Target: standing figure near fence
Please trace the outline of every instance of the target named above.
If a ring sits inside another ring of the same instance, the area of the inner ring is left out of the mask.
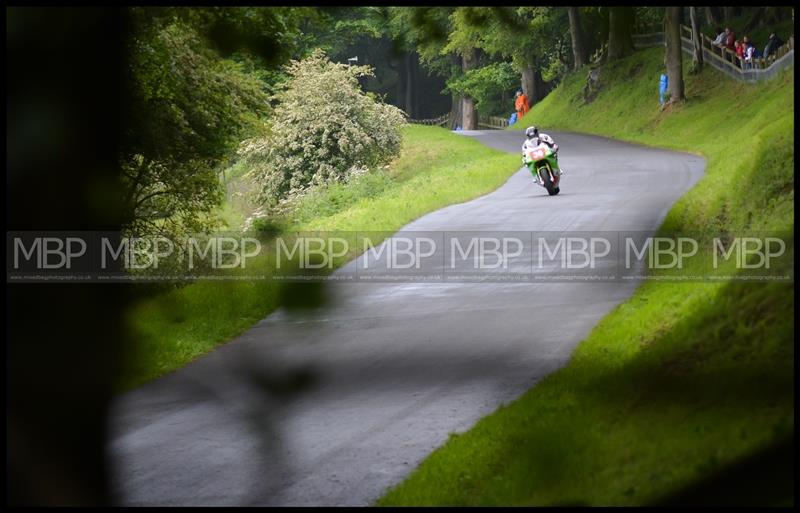
[[[769,55],[774,54],[777,49],[784,43],[774,32],[770,34],[767,44],[764,49],[763,56],[765,59],[769,57]]]
[[[724,30],[724,36],[719,44],[715,41],[718,47],[723,48],[733,49],[733,44],[735,40],[735,35],[728,26]]]
[[[735,33],[729,28],[731,27],[726,27],[724,31],[725,36],[724,40],[722,44],[718,45],[720,49],[724,50],[726,49],[730,51],[735,53],[735,40],[736,42]],[[734,62],[736,60],[734,56],[727,57],[729,56],[723,52],[723,57],[730,62]]]
[[[716,37],[712,43],[712,44],[716,46],[724,45],[727,37],[727,33],[722,29],[718,26],[715,30]]]
[[[515,108],[517,115],[516,120],[518,121],[527,113],[529,109],[529,105],[528,100],[526,96],[522,90],[518,90],[515,96]]]
[[[665,101],[665,97],[668,87],[668,75],[663,73],[662,73],[660,77],[659,88],[659,102],[661,107],[663,108]]]
[[[760,58],[760,54],[756,49],[755,45],[748,37],[744,37],[743,41],[744,51],[744,69],[753,69],[754,65],[755,59]]]
[[[735,63],[738,67],[742,68],[743,61],[744,57],[744,43],[738,40],[734,41],[734,50],[736,58]]]

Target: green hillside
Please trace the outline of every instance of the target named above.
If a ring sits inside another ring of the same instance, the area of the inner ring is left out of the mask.
[[[636,505],[677,501],[725,503],[793,504],[792,474],[781,459],[793,436],[794,289],[791,283],[716,282],[712,283],[648,281],[627,301],[610,313],[577,348],[567,366],[546,378],[513,403],[500,408],[464,434],[455,435],[379,501],[379,505]],[[708,160],[705,177],[670,210],[661,230],[733,236],[763,229],[793,234],[794,182],[794,81],[793,68],[767,84],[745,86],[709,69],[686,77],[687,104],[660,111],[657,90],[663,63],[663,48],[653,48],[602,68],[600,93],[587,104],[582,95],[587,69],[572,74],[513,128],[522,130],[533,123],[546,130],[578,131],[701,154]],[[780,265],[793,266],[791,256]]]

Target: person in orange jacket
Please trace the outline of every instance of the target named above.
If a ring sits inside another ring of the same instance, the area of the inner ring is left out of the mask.
[[[529,107],[528,100],[525,94],[520,90],[518,90],[515,96],[515,109],[517,113],[517,120],[521,120],[522,117],[529,111]]]

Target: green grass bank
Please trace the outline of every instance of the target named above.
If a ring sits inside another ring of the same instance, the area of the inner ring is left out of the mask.
[[[794,291],[792,283],[714,282],[647,282],[641,285],[630,299],[615,309],[582,341],[565,367],[542,380],[519,399],[498,409],[464,434],[452,434],[447,443],[430,455],[405,481],[387,492],[378,505],[635,505],[660,503],[772,445],[793,437]],[[660,111],[657,90],[664,49],[654,47],[602,68],[601,92],[588,104],[581,93],[587,69],[572,74],[513,128],[521,130],[533,123],[543,129],[583,132],[704,155],[708,162],[704,178],[672,207],[661,231],[734,236],[751,232],[776,231],[793,234],[794,184],[794,78],[792,69],[765,85],[745,85],[728,79],[711,69],[686,77],[686,104]],[[729,502],[741,494],[764,504],[793,504],[793,487],[757,488],[758,473],[770,477],[771,464],[744,470],[752,477],[724,487]],[[780,265],[794,265],[788,257]]]
[[[305,197],[289,219],[284,219],[285,231],[386,231],[388,235],[422,215],[445,206],[469,200],[489,192],[501,185],[519,168],[519,157],[488,148],[473,139],[456,135],[442,128],[410,125],[405,129],[401,156],[387,168],[373,171],[347,184],[339,184],[319,189]],[[246,330],[291,297],[281,283],[265,280],[253,281],[198,282],[140,300],[129,313],[129,325],[134,332],[136,353],[132,365],[122,380],[121,389],[129,389],[175,370]],[[230,203],[222,206],[221,213],[234,230],[244,218],[244,213]],[[267,257],[248,264],[247,273],[271,273],[275,263]],[[231,170],[228,179],[241,181],[246,171],[239,166]],[[337,260],[337,267],[357,254],[351,253]]]

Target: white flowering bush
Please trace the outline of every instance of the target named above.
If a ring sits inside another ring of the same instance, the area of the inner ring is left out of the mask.
[[[358,77],[374,75],[370,66],[352,66],[331,62],[321,50],[316,50],[308,58],[291,62],[285,67],[289,79],[273,99],[278,102],[271,118],[271,124],[265,136],[243,142],[239,151],[252,167],[249,175],[255,180],[260,203],[272,209],[301,195],[316,185],[345,182],[351,174],[356,174],[389,162],[399,154],[401,146],[401,127],[406,123],[403,111],[361,91],[358,82]]]

